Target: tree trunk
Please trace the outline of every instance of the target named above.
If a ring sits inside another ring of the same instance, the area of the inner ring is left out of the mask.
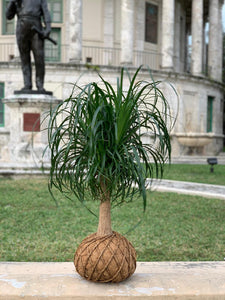
[[[101,201],[99,211],[99,222],[98,226],[97,235],[101,236],[108,235],[112,234],[111,221],[111,212],[110,195],[105,184],[106,183],[102,181],[101,183],[102,193]]]
[[[100,203],[99,216],[99,222],[98,226],[97,235],[101,236],[108,235],[112,234],[111,221],[111,220],[110,201],[108,200]]]

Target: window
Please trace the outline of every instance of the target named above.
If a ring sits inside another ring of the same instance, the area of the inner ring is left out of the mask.
[[[62,4],[62,0],[48,0],[48,7],[51,17],[51,22],[54,23],[62,23],[62,10],[63,12]]]
[[[6,9],[9,3],[9,0],[3,0],[2,11],[2,34],[5,35],[11,35],[15,34],[15,32],[14,19],[10,20],[7,20],[6,15]]]
[[[4,103],[3,105],[2,100],[4,97],[4,83],[0,83],[0,127],[4,127]]]
[[[157,44],[158,40],[158,6],[150,3],[146,2],[145,17],[145,41],[150,43]]]
[[[49,62],[52,61],[52,62],[56,62],[61,60],[61,27],[63,20],[63,1],[61,0],[48,0],[48,7],[51,17],[51,21],[53,25],[50,36],[57,42],[57,45],[55,45],[49,41],[45,39],[45,60]]]
[[[57,45],[55,45],[49,41],[47,40],[45,40],[45,60],[49,62],[50,61],[55,62],[60,61],[61,57],[61,32],[60,28],[52,28],[50,36],[53,39],[57,42]]]
[[[213,125],[213,103],[214,97],[210,96],[208,96],[207,109],[207,132],[212,132],[213,128],[212,129]]]

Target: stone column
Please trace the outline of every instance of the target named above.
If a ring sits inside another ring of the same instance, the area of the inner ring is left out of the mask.
[[[134,0],[121,0],[121,64],[129,65],[133,64],[133,44],[134,16]]]
[[[110,65],[114,64],[113,59],[113,55],[114,35],[114,1],[112,0],[105,0],[104,7],[104,51],[104,55],[103,60],[105,65]]]
[[[70,35],[69,52],[70,50],[69,60],[76,63],[80,63],[82,59],[82,0],[70,0]]]
[[[221,81],[222,67],[222,33],[221,11],[219,0],[210,0],[209,3],[209,34],[208,55],[208,73],[209,77],[215,80]]]
[[[219,1],[218,14],[218,44],[217,69],[218,73],[217,74],[217,79],[218,81],[222,81],[222,77],[223,59],[223,32],[222,15],[222,11],[223,1]]]
[[[174,67],[174,71],[179,72],[180,72],[180,66],[181,60],[180,56],[181,50],[181,45],[182,41],[181,36],[182,38],[181,31],[181,4],[179,3],[178,2],[175,8],[175,14],[174,18],[175,24],[174,33],[175,31],[174,46],[174,61],[173,59]]]
[[[14,51],[14,61],[20,61],[20,56],[18,47],[16,39],[15,38]],[[16,30],[18,18],[19,17],[15,16],[14,31],[16,34]]]
[[[175,7],[175,0],[163,0],[162,7],[162,64],[162,68],[171,71],[174,69],[174,64],[173,60],[174,52],[174,27]]]
[[[192,34],[192,44],[191,65],[191,72],[192,74],[197,76],[202,75],[202,70],[203,50],[203,0],[192,0],[192,22],[191,26]]]
[[[135,12],[136,18],[135,16],[135,21],[134,36],[135,36],[134,41],[134,49],[137,51],[143,52],[144,51],[145,37],[145,22],[142,21],[145,19],[145,7],[146,3],[141,1],[136,1]]]

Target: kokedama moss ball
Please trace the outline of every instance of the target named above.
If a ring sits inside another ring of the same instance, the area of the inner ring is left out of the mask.
[[[74,257],[74,261],[75,267],[78,273],[83,277],[88,280],[96,282],[120,282],[126,279],[131,276],[134,272],[136,268],[136,252],[134,248],[130,242],[124,237],[118,233],[113,231],[112,235],[99,236],[95,233],[90,235],[82,241],[77,250]]]

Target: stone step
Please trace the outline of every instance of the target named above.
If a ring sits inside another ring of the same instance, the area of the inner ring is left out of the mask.
[[[14,163],[0,162],[0,176],[4,177],[3,176],[8,177],[20,175],[24,176],[29,175],[42,175],[49,174],[49,169],[50,165],[49,164],[44,166],[44,170],[41,165],[39,165],[28,163],[27,164],[21,163]]]

